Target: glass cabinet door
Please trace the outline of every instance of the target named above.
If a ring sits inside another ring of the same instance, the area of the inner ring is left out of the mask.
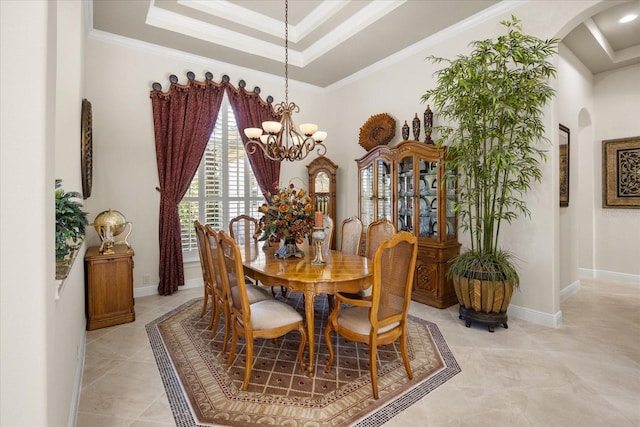
[[[457,225],[457,219],[454,211],[455,193],[455,183],[447,178],[453,177],[453,172],[449,171],[445,171],[446,179],[446,189],[441,190],[446,194],[446,235],[447,239],[456,237]]]
[[[420,163],[420,178],[419,182],[420,206],[420,224],[419,237],[436,238],[438,234],[438,228],[437,224],[438,218],[438,200],[437,196],[438,176],[438,163],[427,161],[421,158]]]
[[[398,231],[407,231],[413,233],[415,225],[414,216],[418,212],[415,209],[414,203],[416,194],[415,189],[413,156],[408,156],[403,158],[398,162],[397,175],[398,200],[397,209],[397,222],[396,226]]]
[[[390,174],[391,170],[391,165],[387,162],[383,160],[378,160],[377,162],[377,215],[376,220],[384,218],[391,219],[392,212],[391,209],[391,203],[392,199],[391,194],[391,178]]]
[[[374,197],[373,164],[372,164],[364,168],[360,169],[359,179],[360,181],[360,213],[361,221],[366,225],[370,224],[374,219]]]

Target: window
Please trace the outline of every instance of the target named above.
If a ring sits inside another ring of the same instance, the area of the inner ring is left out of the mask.
[[[264,202],[264,198],[248,161],[235,119],[234,113],[225,95],[215,126],[204,153],[200,166],[179,206],[181,226],[182,249],[185,261],[195,261],[197,257],[197,240],[193,223],[196,219],[203,223],[228,232],[229,219],[241,214],[247,214],[255,217],[259,217],[258,208]]]

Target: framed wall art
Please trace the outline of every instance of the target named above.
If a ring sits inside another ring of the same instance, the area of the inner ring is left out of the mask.
[[[603,141],[603,208],[633,208],[640,209],[640,136],[634,137]]]
[[[570,132],[569,128],[561,124],[559,126],[559,193],[560,207],[569,207],[569,188],[570,166]]]

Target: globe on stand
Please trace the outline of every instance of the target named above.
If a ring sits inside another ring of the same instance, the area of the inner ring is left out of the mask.
[[[114,254],[113,247],[116,244],[126,244],[128,248],[130,246],[127,240],[132,230],[132,223],[128,222],[122,213],[114,210],[109,209],[98,214],[93,223],[88,225],[93,226],[101,240],[101,245],[99,251],[102,254]],[[116,242],[115,237],[121,235],[128,227],[128,231],[122,240]]]

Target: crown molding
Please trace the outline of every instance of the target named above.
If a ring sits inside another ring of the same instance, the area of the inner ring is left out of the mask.
[[[159,7],[152,1],[147,12],[146,24],[213,43],[258,56],[283,62],[282,46],[257,38],[179,14]],[[316,59],[405,3],[408,0],[392,0],[390,1],[373,1],[312,45],[301,51],[289,46],[289,62],[296,67],[305,67]],[[227,1],[180,0],[179,4],[231,21],[244,25],[284,40],[283,22],[258,13],[253,12]],[[301,41],[317,27],[331,18],[341,9],[346,6],[348,2],[325,2],[297,26],[289,26],[290,41],[294,43]]]

